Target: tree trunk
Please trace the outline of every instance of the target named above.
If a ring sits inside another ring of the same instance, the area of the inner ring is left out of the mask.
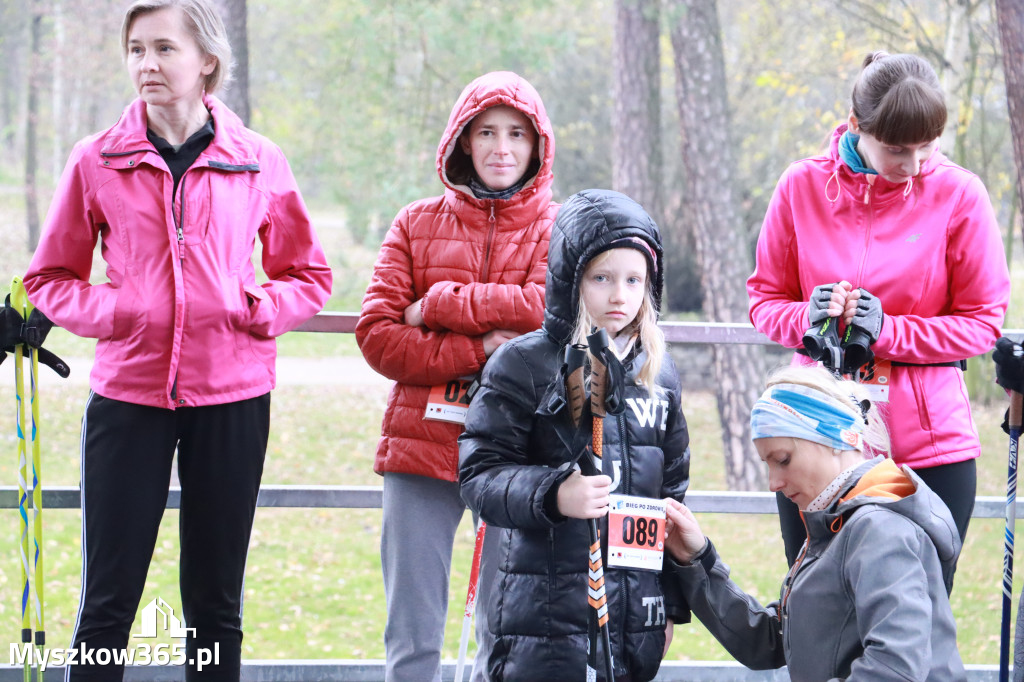
[[[1011,128],[1014,155],[1017,171],[1017,196],[1024,199],[1024,5],[1018,0],[995,0],[1002,50],[1005,85]],[[1021,237],[1024,239],[1024,229]]]
[[[27,247],[29,252],[33,252],[38,245],[40,228],[39,221],[37,174],[37,149],[41,60],[41,40],[43,13],[43,0],[31,0],[29,71],[27,103],[25,181],[25,191],[27,234]]]
[[[971,28],[967,8],[963,2],[953,2],[946,5],[946,39],[943,51],[943,63],[935,65],[946,99],[949,118],[940,144],[952,156],[955,149],[962,148],[963,142],[961,133],[967,128],[971,101],[965,95],[969,93],[970,76],[974,70],[968,60]]]
[[[234,66],[232,79],[225,89],[217,94],[231,110],[240,117],[244,125],[249,126],[251,113],[250,102],[247,18],[246,0],[215,0],[215,4],[220,12],[233,53]]]
[[[735,167],[732,154],[724,57],[716,0],[670,0],[670,20],[682,145],[681,156],[685,173],[683,213],[686,223],[694,230],[703,288],[703,308],[706,319],[716,322],[747,322],[748,300],[744,283],[752,270],[751,257],[744,246],[731,183]],[[750,439],[749,416],[764,379],[766,364],[762,347],[754,345],[716,345],[713,350],[716,390],[725,447],[727,483],[730,489],[755,490],[766,488],[765,476]]]
[[[633,198],[643,206],[658,224],[662,224],[660,183],[662,172],[660,141],[660,47],[659,0],[615,0],[614,88],[612,179],[613,188]]]
[[[17,155],[16,132],[20,127],[19,114],[24,81],[23,74],[22,47],[24,43],[23,28],[23,16],[15,2],[0,5],[0,57],[4,66],[0,70],[0,149],[10,161]]]
[[[64,157],[64,133],[69,126],[64,119],[65,77],[63,63],[63,56],[66,49],[62,0],[52,0],[53,6],[53,26],[54,44],[52,61],[52,128],[53,142],[51,154],[51,167],[52,177],[59,178],[63,167]]]

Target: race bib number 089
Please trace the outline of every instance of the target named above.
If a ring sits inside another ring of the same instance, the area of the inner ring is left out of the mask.
[[[663,564],[665,531],[665,504],[663,500],[621,495],[611,495],[611,500],[608,524],[608,563],[610,567],[660,571]]]

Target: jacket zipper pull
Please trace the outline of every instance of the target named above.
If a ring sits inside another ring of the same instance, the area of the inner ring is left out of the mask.
[[[492,243],[496,229],[496,218],[495,209],[496,201],[492,200],[490,203],[490,211],[488,231],[484,248],[483,260],[480,271],[480,277],[481,281],[487,281],[489,271],[489,267]]]
[[[178,242],[179,260],[183,263],[185,256],[184,233],[183,229],[185,209],[185,173],[180,179],[178,188],[180,199],[180,207],[179,216],[176,222],[176,234]],[[172,202],[172,215],[173,213],[173,200]]]
[[[866,205],[870,204],[869,203],[870,195],[870,186],[869,186],[865,188],[863,203]]]

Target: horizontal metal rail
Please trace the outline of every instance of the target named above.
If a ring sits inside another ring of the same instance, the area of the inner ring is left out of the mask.
[[[757,331],[748,323],[671,322],[663,321],[658,324],[665,331],[666,341],[677,343],[714,344],[745,344],[774,345],[768,337]],[[359,317],[359,313],[341,312],[322,312],[304,323],[295,330],[301,332],[337,333],[354,333]]]
[[[664,332],[667,341],[675,343],[706,344],[732,344],[777,345],[749,323],[662,321],[658,323]],[[349,312],[321,312],[294,330],[301,332],[340,333],[353,333],[360,314]],[[1024,329],[1005,329],[1002,334],[1018,339],[1024,336]]]
[[[286,660],[246,661],[242,663],[241,682],[382,682],[384,678],[384,662],[380,660],[339,659],[335,660]],[[763,671],[753,671],[735,662],[673,662],[665,661],[653,682],[789,682],[790,678],[786,669]],[[127,666],[123,679],[127,682],[183,682],[185,678],[183,666]],[[995,682],[998,678],[998,665],[966,665],[966,682]],[[0,666],[0,682],[23,682],[23,667]],[[448,661],[442,664],[442,682],[454,681],[455,663]],[[63,679],[64,671],[61,667],[46,668],[50,679]]]
[[[382,486],[306,485],[263,485],[260,490],[256,506],[268,508],[382,508]],[[775,493],[765,492],[689,491],[686,496],[687,505],[695,512],[753,514],[777,514]],[[80,488],[76,486],[51,486],[43,489],[43,507],[51,509],[76,509],[80,507]],[[998,496],[982,496],[977,498],[972,518],[1004,518],[1006,499]],[[13,486],[1,486],[0,491],[0,509],[13,509],[18,507],[18,489]],[[168,494],[167,509],[180,509],[180,487],[172,487]],[[1017,519],[1024,518],[1024,505],[1017,505]]]

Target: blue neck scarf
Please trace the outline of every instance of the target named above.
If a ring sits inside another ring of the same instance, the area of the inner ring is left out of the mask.
[[[839,142],[839,153],[842,160],[851,170],[857,173],[877,175],[876,171],[865,166],[862,158],[857,150],[857,146],[860,136],[852,133],[848,130],[843,133]]]

